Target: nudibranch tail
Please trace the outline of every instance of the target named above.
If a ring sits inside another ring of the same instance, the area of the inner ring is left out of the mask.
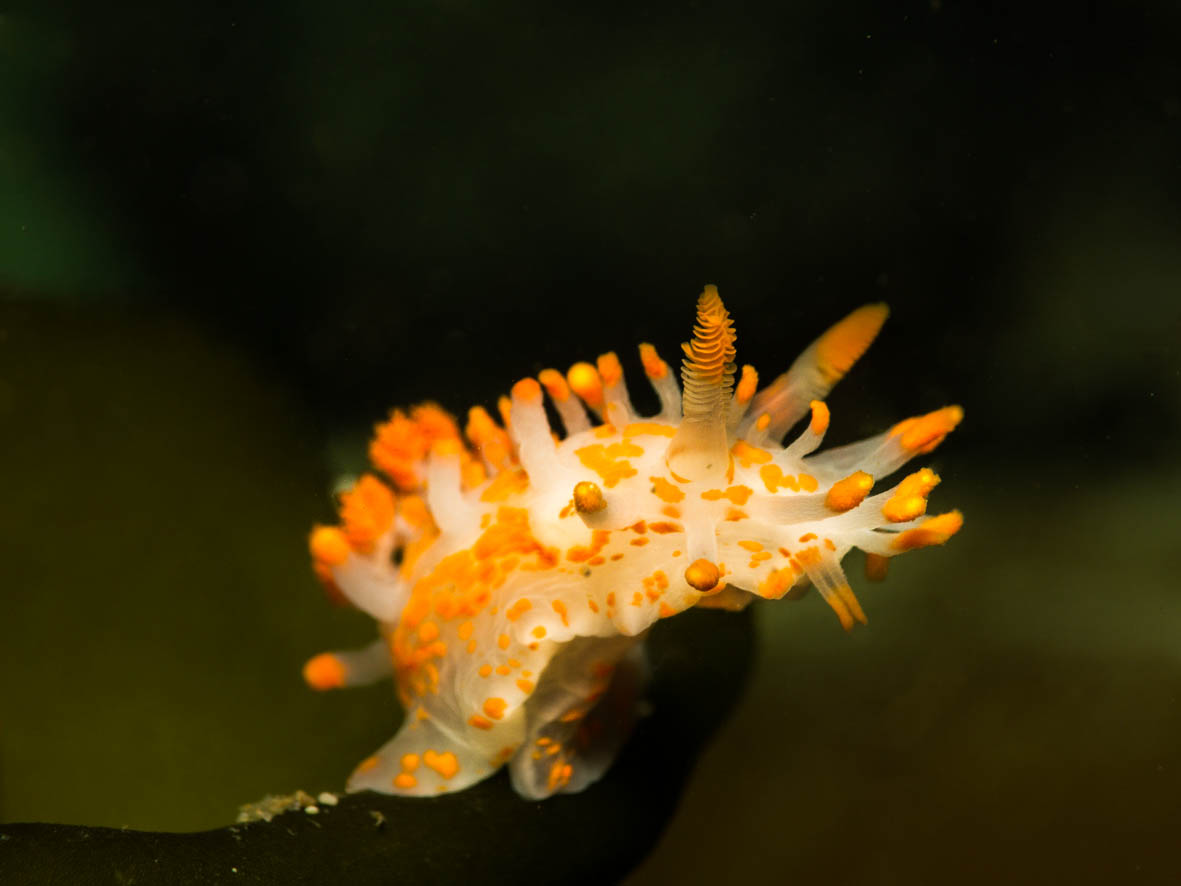
[[[739,610],[756,599],[795,599],[811,584],[848,630],[867,617],[840,562],[853,547],[865,552],[867,576],[884,579],[889,557],[945,542],[963,526],[959,511],[928,516],[928,500],[941,478],[924,466],[892,483],[887,478],[913,458],[932,452],[961,421],[964,411],[953,405],[898,422],[872,439],[821,450],[832,417],[823,399],[872,342],[889,312],[883,304],[862,306],[823,334],[783,374],[759,391],[759,373],[749,365],[737,376],[734,323],[713,285],[698,298],[693,338],[685,346],[680,379],[649,343],[640,345],[640,361],[661,405],[656,416],[640,416],[630,398],[620,361],[613,352],[517,382],[497,403],[498,418],[482,407],[471,408],[462,436],[455,420],[434,403],[397,411],[376,428],[369,452],[377,473],[363,475],[339,497],[339,525],[315,527],[309,540],[314,570],[334,598],[350,602],[379,621],[379,639],[364,649],[321,653],[304,666],[306,683],[319,690],[361,685],[392,675],[407,715],[397,735],[355,769],[348,788],[422,796],[463,789],[508,764],[514,788],[529,799],[579,790],[603,774],[632,727],[643,691],[643,638],[654,623],[693,607]],[[548,394],[565,435],[550,425],[543,399]],[[798,421],[795,439],[780,443]]]

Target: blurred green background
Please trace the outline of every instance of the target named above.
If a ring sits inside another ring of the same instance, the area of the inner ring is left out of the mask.
[[[320,697],[302,689],[298,667],[311,652],[368,639],[367,620],[325,604],[305,561],[306,528],[330,516],[332,483],[361,464],[366,428],[390,406],[433,397],[454,411],[491,403],[518,377],[616,348],[635,374],[634,343],[648,339],[669,356],[688,334],[695,294],[715,281],[736,319],[740,358],[773,377],[824,327],[861,302],[886,299],[894,313],[876,346],[830,398],[836,444],[952,401],[965,404],[966,422],[928,462],[944,477],[934,503],[966,512],[965,530],[946,547],[896,560],[884,586],[855,581],[871,624],[846,637],[817,598],[759,608],[759,665],[740,708],[705,755],[669,832],[630,882],[820,879],[832,882],[1175,881],[1181,806],[1181,634],[1178,443],[1181,414],[1181,11],[1170,3],[639,4],[257,3],[248,8],[184,1],[110,8],[79,2],[0,16],[0,638],[0,818],[176,829],[215,827],[266,792],[339,788],[352,765],[389,734],[396,714],[387,688]]]

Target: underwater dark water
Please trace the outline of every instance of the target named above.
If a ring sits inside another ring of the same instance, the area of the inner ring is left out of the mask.
[[[517,378],[615,349],[636,379],[635,343],[651,340],[668,357],[687,336],[700,286],[716,282],[737,324],[739,357],[772,378],[821,330],[861,303],[887,300],[893,313],[877,343],[829,398],[836,444],[951,402],[964,404],[966,421],[927,461],[943,478],[932,505],[964,511],[965,529],[946,546],[898,559],[882,586],[847,566],[870,623],[846,636],[818,597],[756,606],[756,667],[702,758],[668,830],[628,883],[789,880],[844,882],[1169,882],[1181,874],[1172,843],[1181,821],[1181,601],[1178,597],[1181,394],[1181,11],[1168,3],[960,4],[947,1],[897,4],[599,4],[581,9],[435,1],[390,7],[256,4],[246,11],[190,3],[111,10],[82,4],[0,16],[0,53],[11,71],[0,90],[0,438],[5,492],[0,522],[0,822],[41,821],[187,831],[229,824],[238,805],[272,792],[339,789],[353,764],[392,732],[396,708],[385,686],[319,696],[303,689],[298,669],[312,652],[366,642],[370,621],[326,604],[306,562],[307,527],[330,516],[335,478],[361,466],[368,427],[392,406],[433,398],[454,412],[495,401]]]

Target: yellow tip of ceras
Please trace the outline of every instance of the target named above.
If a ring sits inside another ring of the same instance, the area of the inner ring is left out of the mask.
[[[303,677],[308,686],[317,691],[324,691],[341,688],[346,684],[346,669],[343,662],[335,655],[331,653],[322,653],[307,661],[303,668]]]
[[[872,476],[865,472],[859,470],[834,484],[826,495],[825,503],[828,508],[837,512],[845,512],[859,505],[865,498],[872,488],[874,481]]]
[[[899,533],[891,545],[895,550],[902,552],[935,545],[942,545],[963,527],[963,514],[957,510],[930,518],[924,521],[915,528]]]
[[[524,378],[515,383],[511,391],[513,397],[519,400],[531,403],[541,401],[541,387],[537,381],[531,378]]]
[[[612,351],[599,356],[597,363],[597,370],[605,388],[611,388],[620,383],[623,377],[622,368],[617,355]]]
[[[756,369],[750,365],[745,365],[742,369],[742,374],[735,391],[735,396],[738,403],[744,405],[751,401],[757,391],[758,385],[758,374]]]
[[[567,373],[567,381],[571,389],[590,407],[595,410],[600,410],[604,404],[603,387],[602,380],[596,367],[586,362],[580,361],[571,366]]]
[[[668,373],[668,365],[659,356],[654,346],[648,343],[641,343],[639,347],[641,361],[646,375],[651,379],[657,380],[666,377]]]
[[[963,408],[955,404],[915,418],[906,419],[891,428],[891,436],[898,436],[903,449],[913,454],[926,454],[938,446],[946,436],[962,421],[964,414]]]
[[[555,402],[565,402],[570,396],[570,388],[564,376],[554,369],[544,369],[538,374],[538,379]]]
[[[811,417],[809,425],[810,431],[814,434],[819,436],[825,434],[830,423],[830,412],[827,406],[823,401],[813,399],[810,403]]]
[[[881,509],[886,519],[895,523],[911,521],[926,513],[927,497],[931,491],[940,481],[940,477],[928,468],[923,468],[903,479],[899,484],[896,491]]]
[[[319,526],[314,528],[309,538],[309,549],[312,556],[315,561],[331,566],[341,565],[347,560],[351,552],[351,547],[345,533],[338,527]]]
[[[817,366],[832,384],[843,377],[857,360],[863,355],[875,338],[889,315],[889,308],[884,302],[861,306],[825,332],[816,344]]]

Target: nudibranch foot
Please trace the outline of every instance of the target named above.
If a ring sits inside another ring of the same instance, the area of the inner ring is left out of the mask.
[[[795,599],[813,585],[847,631],[867,618],[840,563],[853,547],[865,551],[870,577],[885,578],[887,557],[947,541],[963,524],[958,510],[929,517],[926,504],[940,477],[922,467],[890,485],[882,482],[912,459],[931,452],[963,419],[958,405],[904,420],[869,440],[821,451],[831,417],[824,398],[871,344],[889,313],[883,304],[866,305],[832,326],[762,391],[754,366],[737,367],[735,326],[715,287],[707,286],[698,301],[692,340],[683,346],[682,387],[653,346],[640,345],[640,361],[661,405],[656,416],[640,416],[631,401],[619,359],[614,353],[518,381],[498,403],[499,422],[480,406],[470,410],[465,428],[433,403],[394,413],[376,429],[369,456],[382,476],[366,473],[340,499],[340,526],[315,528],[309,540],[315,571],[333,597],[351,603],[378,620],[380,640],[360,651],[321,653],[305,666],[305,680],[317,690],[359,685],[392,675],[407,717],[395,738],[357,768],[348,787],[417,796],[463,789],[508,764],[516,792],[531,799],[581,789],[602,775],[626,739],[642,702],[644,637],[654,623],[694,607],[739,610],[756,599]],[[543,397],[549,396],[566,434],[559,436],[547,416]],[[798,422],[803,426],[786,445],[782,440]]]
[[[366,790],[411,796],[431,796],[464,789],[484,779],[502,765],[504,760],[495,760],[480,749],[467,747],[442,731],[436,723],[412,709],[396,735],[376,752],[358,765],[347,782],[347,789],[351,792]]]
[[[532,699],[526,704],[527,738],[509,764],[514,789],[523,797],[539,800],[559,792],[576,793],[601,777],[611,765],[632,729],[639,712],[647,672],[643,645],[635,638],[617,638],[606,643],[587,638],[571,642],[552,663]]]

